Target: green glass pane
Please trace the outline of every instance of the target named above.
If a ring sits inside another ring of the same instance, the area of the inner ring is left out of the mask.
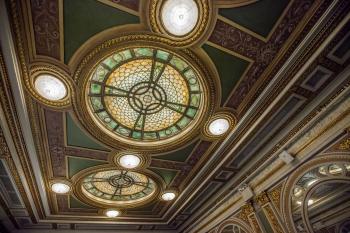
[[[186,117],[184,117],[176,124],[181,128],[185,128],[191,121],[192,120]]]
[[[187,114],[185,115],[192,117],[194,117],[196,115],[197,111],[196,109],[190,108],[187,110]]]
[[[171,59],[170,63],[174,66],[180,71],[182,71],[189,66],[183,61],[179,58],[175,56]]]
[[[116,130],[117,132],[125,136],[129,136],[131,131],[130,130],[125,128],[121,126],[119,126]]]
[[[195,84],[196,85],[190,85],[190,90],[194,92],[196,92],[200,91],[200,89],[199,85]]]
[[[93,80],[100,82],[103,82],[108,72],[108,70],[103,67],[100,65],[99,65],[96,70],[93,76]]]
[[[132,133],[132,137],[135,139],[141,139],[142,135],[141,132],[135,131]]]
[[[165,61],[168,60],[169,54],[170,53],[166,53],[168,52],[158,50],[156,56],[156,57]]]
[[[135,56],[138,57],[144,56],[148,57],[152,57],[153,55],[153,49],[149,48],[138,48],[134,49]]]
[[[112,121],[108,123],[107,126],[110,130],[114,130],[117,125],[118,125],[115,121],[111,120]]]
[[[103,109],[103,106],[101,102],[101,98],[99,97],[94,97],[90,98],[90,99],[92,103],[92,105],[95,111],[102,109]]]
[[[90,87],[90,93],[93,94],[100,94],[101,92],[101,85],[94,83],[92,83]]]
[[[148,140],[147,139],[149,140],[152,139],[157,139],[157,137],[156,133],[150,132],[145,132],[144,135],[144,139]]]
[[[190,103],[191,106],[198,107],[200,103],[200,95],[198,94],[191,94],[191,98]]]
[[[191,69],[187,70],[184,74],[184,75],[187,80],[194,79],[196,80],[196,76],[193,70]]]
[[[165,130],[162,130],[158,132],[160,138],[166,138],[167,137],[167,133],[166,135]]]
[[[106,59],[103,61],[104,64],[108,66],[111,70],[118,64],[112,57],[110,57]]]

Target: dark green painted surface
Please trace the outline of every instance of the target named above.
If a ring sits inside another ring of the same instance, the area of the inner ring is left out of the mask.
[[[220,77],[222,92],[222,98],[221,103],[223,104],[229,96],[232,90],[239,80],[248,66],[249,62],[229,54],[221,50],[215,48],[208,45],[204,45],[203,48],[211,58],[215,65]]]
[[[168,160],[181,162],[185,162],[188,157],[189,157],[192,152],[198,141],[196,141],[186,147],[184,147],[184,148],[174,152],[159,156],[155,156],[156,159]]]
[[[75,197],[71,195],[69,196],[70,204],[70,208],[88,209],[97,209],[84,203],[75,198]]]
[[[260,220],[260,221],[262,224],[263,228],[264,228],[266,233],[274,233],[273,229],[264,213],[263,210],[261,210],[257,212],[257,215]]]
[[[169,185],[176,175],[178,171],[172,170],[151,168],[149,169],[161,176],[164,180],[167,185]]]
[[[254,3],[246,6],[235,8],[220,9],[219,14],[259,34],[265,37],[268,35],[279,18],[283,11],[287,6],[290,0],[261,0]]]
[[[64,42],[65,62],[67,63],[76,50],[87,40],[94,35],[106,29],[116,26],[127,24],[139,23],[139,18],[133,15],[99,2],[96,0],[64,0]]]
[[[84,132],[79,128],[72,118],[68,112],[66,115],[66,128],[67,144],[68,146],[72,146],[84,148],[99,150],[107,151],[109,150],[99,144],[91,138]]]
[[[87,159],[75,157],[68,157],[68,174],[69,178],[70,178],[80,171],[84,169],[89,168],[95,166],[106,164],[107,162]]]

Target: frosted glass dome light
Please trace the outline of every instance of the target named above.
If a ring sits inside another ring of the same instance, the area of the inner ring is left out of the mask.
[[[167,0],[162,7],[161,12],[161,19],[166,30],[172,34],[178,36],[182,36],[192,31],[195,27],[197,23],[199,14],[199,10],[197,5],[194,0]]]
[[[141,160],[137,155],[127,154],[126,155],[122,155],[119,159],[119,164],[123,167],[128,169],[132,169],[138,167],[140,165],[141,161]]]
[[[69,185],[64,183],[58,183],[60,182],[52,184],[51,188],[53,192],[57,193],[58,194],[65,194],[69,192],[71,188],[70,187]]]
[[[37,77],[34,83],[34,86],[37,92],[43,97],[49,100],[56,101],[64,98],[67,94],[67,89],[64,83],[59,79],[51,75],[47,74],[42,74]]]
[[[166,192],[161,195],[163,196],[161,196],[164,201],[169,201],[173,200],[176,196],[177,195],[173,192]]]
[[[117,210],[107,210],[105,213],[106,216],[110,218],[114,218],[120,215],[120,212]]]
[[[211,122],[209,126],[209,132],[214,135],[217,136],[221,135],[225,133],[229,130],[230,126],[230,124],[228,120],[227,119],[219,118],[221,119],[217,119]]]

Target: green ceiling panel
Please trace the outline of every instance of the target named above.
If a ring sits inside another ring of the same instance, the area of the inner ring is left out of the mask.
[[[189,157],[192,152],[198,141],[196,141],[186,147],[183,148],[174,152],[169,153],[164,155],[156,156],[155,157],[156,159],[167,160],[182,162],[185,162],[188,157]]]
[[[70,206],[68,207],[72,208],[85,209],[97,209],[84,203],[75,198],[74,196],[70,195],[69,198],[69,202]]]
[[[164,180],[167,185],[169,185],[176,175],[178,171],[172,170],[151,168],[149,169],[161,176]]]
[[[68,157],[68,175],[70,179],[72,177],[80,171],[84,169],[89,168],[95,166],[106,164],[108,162],[104,161],[94,160],[76,157]]]
[[[221,83],[222,93],[222,98],[221,103],[223,104],[226,100],[234,87],[240,79],[249,64],[249,62],[227,53],[221,50],[208,45],[204,45],[203,48],[207,53],[210,57],[214,63],[219,73]]]
[[[246,6],[235,8],[220,9],[219,14],[251,30],[262,36],[267,37],[270,32],[288,4],[290,0],[261,0],[254,3]]]
[[[64,0],[64,44],[65,62],[67,63],[77,49],[92,36],[106,29],[116,26],[127,24],[132,24],[140,22],[138,17],[115,8],[101,3],[96,0]]]
[[[72,146],[91,149],[107,151],[109,150],[99,144],[91,138],[84,132],[82,131],[72,118],[68,112],[66,115],[66,130],[67,144],[68,146]]]

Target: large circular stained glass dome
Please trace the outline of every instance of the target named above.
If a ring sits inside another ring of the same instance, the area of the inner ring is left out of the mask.
[[[137,172],[120,170],[106,170],[92,173],[83,178],[81,188],[83,195],[89,199],[100,204],[114,205],[118,205],[120,206],[141,203],[145,202],[155,195],[157,188],[156,184],[152,179],[145,175]]]
[[[187,62],[175,54],[161,49],[148,47],[140,47],[119,51],[109,56],[99,63],[93,71],[88,83],[88,97],[89,112],[96,122],[116,138],[125,138],[141,142],[149,142],[163,140],[177,135],[188,128],[197,118],[202,106],[202,89],[200,79],[194,68]]]

